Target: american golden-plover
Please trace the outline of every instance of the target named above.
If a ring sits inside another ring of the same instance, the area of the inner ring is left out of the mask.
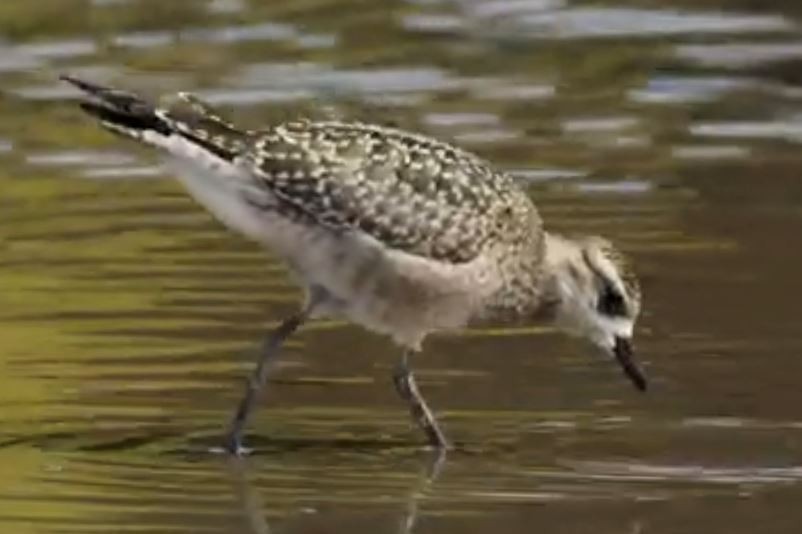
[[[229,227],[266,246],[284,260],[305,291],[304,305],[266,337],[255,369],[228,430],[223,446],[231,453],[242,453],[243,430],[267,377],[269,362],[276,356],[284,340],[309,319],[324,316],[344,318],[373,331],[390,335],[404,352],[392,376],[396,388],[431,445],[443,449],[450,445],[418,388],[409,364],[409,356],[419,350],[428,333],[458,329],[481,320],[527,322],[549,320],[565,331],[587,338],[616,360],[638,390],[646,390],[646,377],[632,359],[631,341],[641,299],[638,283],[623,255],[606,240],[596,237],[570,239],[545,231],[533,202],[510,175],[492,169],[488,163],[475,155],[435,139],[393,128],[354,122],[295,120],[257,130],[242,129],[223,119],[197,98],[181,92],[159,107],[131,93],[66,76],[62,78],[86,93],[80,106],[109,130],[160,149],[183,185],[195,199]]]

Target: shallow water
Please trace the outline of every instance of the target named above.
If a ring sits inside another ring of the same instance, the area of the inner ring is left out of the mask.
[[[0,13],[0,531],[17,533],[158,532],[544,532],[608,534],[800,532],[802,488],[802,338],[798,300],[802,262],[802,8],[794,1],[575,2],[563,0],[270,1],[4,0]],[[59,71],[115,82],[151,94],[192,89],[249,125],[305,114],[357,118],[402,125],[455,141],[521,177],[553,230],[606,234],[634,256],[647,299],[636,345],[654,386],[647,395],[636,394],[611,364],[594,357],[588,347],[540,327],[479,330],[432,339],[413,367],[458,449],[441,460],[424,450],[389,382],[397,351],[385,340],[342,323],[314,323],[289,344],[249,434],[255,454],[239,463],[210,453],[236,401],[261,333],[294,309],[299,293],[268,253],[225,230],[184,194],[151,153],[101,131],[74,108],[74,92],[55,80]]]

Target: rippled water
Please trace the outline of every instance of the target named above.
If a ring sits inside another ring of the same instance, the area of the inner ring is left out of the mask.
[[[329,532],[796,533],[802,524],[798,503],[802,493],[802,337],[798,304],[802,258],[802,10],[796,1],[579,2],[564,0],[273,1],[3,0],[0,7],[0,523],[1,532]],[[303,114],[367,119],[422,130],[473,149],[526,182],[551,229],[609,235],[635,257],[647,300],[636,344],[655,386],[648,395],[637,395],[609,364],[591,356],[589,348],[541,328],[481,330],[433,339],[415,364],[423,387],[459,450],[440,460],[423,450],[388,380],[398,352],[387,341],[342,323],[315,323],[291,342],[250,432],[256,453],[240,463],[209,453],[233,407],[262,331],[293,310],[299,295],[278,264],[258,247],[224,230],[184,194],[151,153],[107,134],[76,112],[73,91],[55,80],[64,71],[156,94],[188,89],[227,109],[234,118],[253,125]]]

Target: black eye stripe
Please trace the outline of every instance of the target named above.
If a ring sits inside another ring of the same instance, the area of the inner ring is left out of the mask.
[[[583,256],[587,265],[597,278],[601,280],[602,286],[596,306],[597,311],[601,314],[611,317],[626,317],[628,314],[627,304],[624,298],[607,278],[595,265],[591,260],[587,251],[583,251]]]
[[[627,316],[627,310],[626,303],[623,297],[614,287],[606,283],[600,293],[597,305],[597,311],[602,314],[613,317]]]

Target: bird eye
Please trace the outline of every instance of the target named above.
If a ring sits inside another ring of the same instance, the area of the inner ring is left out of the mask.
[[[610,285],[605,285],[600,294],[597,304],[597,311],[601,314],[612,317],[619,317],[628,315],[625,301],[622,295]]]

